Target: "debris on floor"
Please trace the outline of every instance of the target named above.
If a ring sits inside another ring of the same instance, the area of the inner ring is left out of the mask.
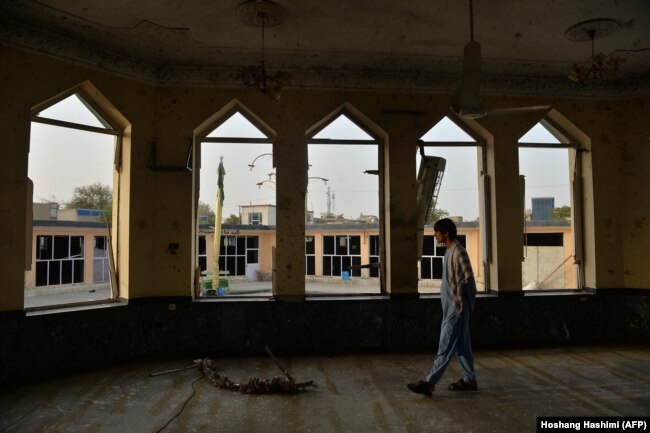
[[[255,377],[250,378],[247,383],[236,383],[224,376],[222,376],[217,372],[216,363],[212,360],[208,358],[199,360],[198,367],[205,377],[217,387],[222,389],[251,394],[274,393],[294,393],[304,391],[310,387],[318,387],[313,381],[298,383],[291,377],[280,377],[276,376],[271,379],[263,379]]]
[[[177,369],[149,374],[150,377],[176,373],[197,367],[201,373],[215,386],[222,389],[249,394],[278,393],[294,393],[305,391],[310,387],[317,388],[317,384],[313,381],[310,381],[297,383],[293,377],[273,354],[267,346],[265,350],[286,377],[281,377],[275,376],[270,379],[262,379],[254,376],[244,383],[235,383],[227,377],[219,374],[216,362],[210,358],[196,359],[192,365]]]

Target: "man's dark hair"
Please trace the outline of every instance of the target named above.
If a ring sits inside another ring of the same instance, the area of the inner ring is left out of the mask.
[[[456,239],[457,235],[457,228],[455,224],[452,220],[448,218],[444,218],[437,221],[434,225],[434,230],[443,233],[447,233],[448,237],[452,240]]]

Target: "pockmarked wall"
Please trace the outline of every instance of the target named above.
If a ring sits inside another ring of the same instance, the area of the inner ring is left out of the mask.
[[[650,289],[650,276],[648,271],[650,263],[648,252],[650,248],[650,122],[641,119],[650,119],[650,98],[634,98],[621,103],[622,108],[615,116],[619,134],[608,144],[618,150],[619,156],[619,172],[621,176],[621,188],[618,193],[621,209],[621,218],[618,226],[619,230],[617,237],[615,224],[611,229],[606,230],[607,236],[614,236],[621,243],[622,268],[612,270],[616,273],[622,273],[625,287]]]
[[[415,172],[415,141],[448,113],[450,95],[428,93],[284,89],[279,101],[249,89],[202,86],[162,86],[0,45],[0,130],[3,134],[0,173],[0,270],[1,279],[0,311],[22,310],[28,209],[27,178],[31,108],[85,81],[98,92],[98,100],[105,98],[123,126],[122,170],[119,177],[118,273],[121,297],[191,296],[194,264],[192,172],[153,171],[147,165],[154,142],[158,165],[184,165],[195,128],[234,99],[269,125],[276,133],[274,157],[277,173],[277,202],[276,294],[304,294],[304,201],[307,167],[306,131],[347,103],[383,138],[384,171],[382,184],[388,253],[389,289],[417,293],[414,257],[415,237],[409,227],[414,212],[403,205],[415,190],[415,179],[402,174]],[[499,106],[550,104],[589,137],[589,174],[583,181],[593,193],[585,198],[585,262],[586,286],[597,288],[650,288],[646,251],[650,241],[650,200],[647,193],[650,178],[646,166],[650,158],[648,122],[650,111],[648,97],[631,100],[607,100],[532,98],[486,98],[486,105]],[[513,271],[514,275],[492,290],[521,290],[509,281],[521,281],[520,248],[506,248],[502,242],[520,239],[512,234],[498,238],[503,253],[493,260],[491,275]],[[516,171],[510,166],[513,149],[502,143],[491,173],[503,185],[516,187]],[[535,124],[538,119],[519,120],[517,116],[506,116],[478,121],[496,137],[514,136],[510,128]],[[502,194],[503,187],[492,196],[492,213],[496,228],[507,234],[509,224],[501,224],[498,209],[516,209],[517,194]],[[169,243],[179,243],[177,254],[168,254]],[[404,113],[407,121],[385,113]]]

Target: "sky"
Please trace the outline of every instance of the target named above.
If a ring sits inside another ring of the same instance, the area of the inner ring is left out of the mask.
[[[28,174],[34,182],[34,201],[39,202],[54,199],[60,203],[71,199],[74,187],[98,182],[112,186],[114,141],[112,136],[35,123],[32,123]],[[328,188],[331,199],[330,211],[352,219],[363,215],[379,215],[378,176],[363,173],[378,168],[378,145],[362,145],[308,144],[309,172],[307,207],[317,216],[328,211]],[[275,204],[275,171],[272,165],[272,144],[212,143],[201,143],[200,200],[214,207],[217,179],[217,166],[222,156],[226,174],[224,181],[225,195],[223,215],[239,214],[239,206],[251,204]],[[472,146],[472,139],[448,119],[445,118],[422,137],[424,141],[467,142],[467,147],[438,146],[425,148],[425,154],[443,157],[447,160],[437,207],[470,222],[478,217],[478,184],[476,147]],[[569,205],[568,151],[564,149],[542,149],[520,148],[520,173],[526,175],[526,207],[530,209],[530,197],[555,197],[555,207]],[[100,122],[73,96],[42,112],[41,116],[101,127]],[[261,138],[265,136],[237,113],[207,136]],[[345,116],[340,116],[314,138],[347,139],[372,139]],[[543,127],[539,126],[523,137],[522,141],[545,142],[556,141]],[[421,158],[416,155],[416,170]]]
[[[378,158],[377,145],[317,145],[309,144],[308,149],[309,169],[307,206],[317,216],[327,211],[328,187],[331,199],[330,209],[332,213],[341,214],[349,218],[356,218],[361,214],[378,215],[378,176],[362,173],[368,169],[376,170]],[[217,167],[222,155],[226,175],[224,181],[225,197],[223,215],[239,214],[239,205],[258,204],[275,204],[275,176],[271,156],[272,148],[271,144],[252,144],[202,143],[200,189],[200,200],[213,206],[216,197]],[[263,134],[252,126],[240,115],[236,114],[207,136],[261,138]],[[345,118],[339,118],[314,138],[372,139],[368,135]],[[247,166],[256,160],[252,169]]]
[[[99,182],[112,187],[114,152],[115,140],[113,136],[32,122],[31,129],[30,150],[28,168],[28,176],[34,183],[34,193],[33,197],[35,202],[56,201],[61,204],[71,199],[75,187]],[[73,96],[41,112],[40,116],[61,120],[66,120],[91,126],[103,127],[101,123]]]

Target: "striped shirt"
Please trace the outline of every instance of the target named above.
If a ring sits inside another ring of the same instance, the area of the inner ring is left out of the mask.
[[[452,298],[456,313],[459,315],[463,308],[463,296],[462,292],[463,286],[470,282],[474,281],[473,271],[469,257],[464,247],[455,239],[451,248],[449,258],[447,262],[447,275]],[[470,311],[473,309],[473,305],[469,305]]]

